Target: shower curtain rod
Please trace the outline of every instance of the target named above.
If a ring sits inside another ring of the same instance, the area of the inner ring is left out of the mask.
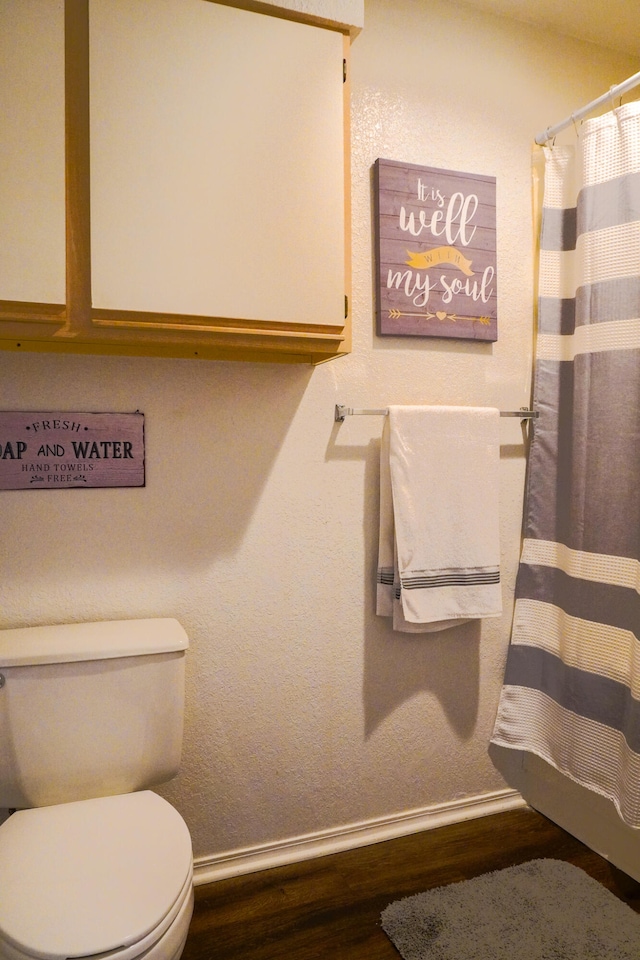
[[[347,416],[360,415],[371,415],[388,416],[388,408],[372,409],[360,409],[348,407],[339,403],[335,407],[335,416],[334,418],[336,422],[343,422]],[[536,419],[539,415],[537,411],[530,410],[523,408],[518,411],[500,411],[500,417],[518,417],[522,419]]]
[[[536,144],[543,145],[564,129],[598,108],[640,85],[640,71],[618,85],[612,86],[609,91],[585,106],[554,126],[550,127],[535,137]]]

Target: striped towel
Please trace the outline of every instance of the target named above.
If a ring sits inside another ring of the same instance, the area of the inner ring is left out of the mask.
[[[390,407],[381,447],[381,494],[377,605],[377,614],[392,617],[394,629],[404,632],[433,632],[473,619],[502,615],[499,561],[498,481],[499,477],[499,413],[496,409],[460,407],[394,407]]]

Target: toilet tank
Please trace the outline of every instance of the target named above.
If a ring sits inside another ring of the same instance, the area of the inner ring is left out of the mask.
[[[176,619],[148,619],[110,621],[0,630],[0,807],[21,808],[47,805],[137,791],[173,778],[180,764],[183,728],[185,656],[189,638]]]

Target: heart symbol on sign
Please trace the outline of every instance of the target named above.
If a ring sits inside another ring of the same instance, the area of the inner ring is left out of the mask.
[[[447,316],[446,312],[441,311],[437,311],[436,314],[437,319],[442,320],[440,321],[445,320]]]

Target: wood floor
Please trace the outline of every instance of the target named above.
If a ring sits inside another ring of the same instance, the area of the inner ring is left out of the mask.
[[[182,960],[398,960],[398,954],[380,927],[380,912],[389,902],[437,886],[466,879],[535,858],[553,858],[569,861],[587,872],[640,913],[640,885],[614,870],[608,863],[545,818],[528,809],[520,809],[297,864],[197,887],[195,912]]]

